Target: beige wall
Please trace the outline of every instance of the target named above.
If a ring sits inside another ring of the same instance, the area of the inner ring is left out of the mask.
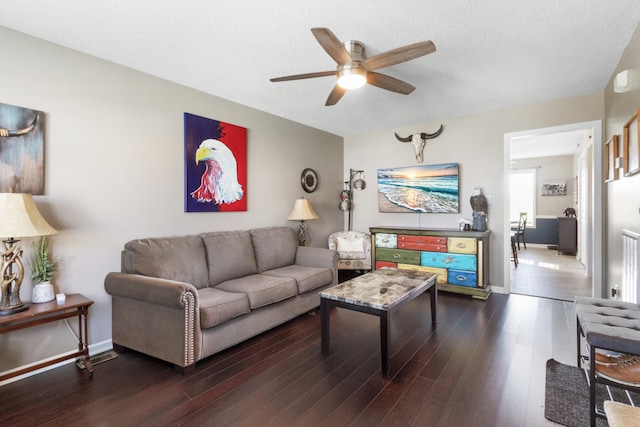
[[[556,217],[562,215],[564,210],[568,207],[575,207],[573,199],[574,197],[574,177],[575,175],[572,155],[567,155],[563,156],[556,156],[532,158],[517,160],[514,165],[514,169],[536,169],[536,216]],[[564,196],[542,196],[541,187],[547,180],[565,179],[567,183],[567,194]]]
[[[49,222],[61,232],[53,238],[53,249],[60,262],[60,270],[55,282],[57,291],[83,294],[95,301],[90,313],[89,341],[91,345],[111,339],[111,299],[102,288],[105,274],[120,268],[120,251],[126,241],[137,238],[278,225],[296,227],[297,223],[286,221],[296,199],[303,195],[309,199],[320,218],[309,223],[310,245],[326,247],[328,234],[342,228],[342,216],[335,201],[342,188],[343,142],[341,138],[129,69],[17,33],[0,26],[0,56],[5,58],[0,69],[0,102],[43,111],[47,114],[45,166],[45,195],[35,197],[36,203]],[[249,211],[237,213],[184,213],[183,116],[184,111],[247,128],[248,150],[247,197]],[[74,349],[73,337],[62,321],[52,326],[0,335],[0,372]],[[300,174],[306,166],[315,169],[319,176],[319,189],[311,194],[304,193],[300,184]],[[21,291],[22,300],[29,301],[32,285],[27,277]],[[29,256],[30,240],[24,239],[25,256]]]
[[[640,234],[640,173],[630,177],[624,177],[624,171],[620,170],[620,178],[616,181],[605,184],[605,195],[608,207],[606,219],[606,246],[605,255],[607,296],[611,295],[610,288],[621,283],[622,259],[622,253],[621,230],[628,230]],[[640,107],[640,25],[636,30],[605,90],[605,108],[606,112],[605,131],[605,141],[610,139],[614,135],[619,135],[620,141],[620,155],[622,155],[622,127]],[[624,70],[631,70],[631,90],[624,93],[613,93],[613,82],[616,74]]]
[[[490,280],[494,287],[504,287],[504,222],[505,201],[504,134],[604,119],[603,93],[582,96],[465,117],[441,120],[446,127],[440,136],[427,142],[424,152],[424,164],[460,163],[460,214],[378,213],[376,173],[379,168],[417,165],[411,145],[397,142],[394,132],[404,135],[419,132],[434,132],[442,122],[418,123],[412,126],[364,135],[345,137],[344,176],[347,177],[349,168],[365,170],[368,184],[365,190],[355,192],[353,229],[367,231],[370,226],[456,227],[458,218],[471,218],[472,211],[469,200],[474,187],[480,187],[490,200],[488,226],[492,233],[490,244],[491,267]]]

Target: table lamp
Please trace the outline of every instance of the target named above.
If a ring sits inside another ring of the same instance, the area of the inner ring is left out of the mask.
[[[16,193],[0,193],[0,238],[4,239],[2,245],[0,278],[1,284],[0,316],[16,313],[27,309],[28,305],[21,302],[19,292],[24,276],[24,266],[21,260],[22,252],[21,241],[15,237],[36,237],[56,234],[58,231],[49,225],[40,214],[30,194]]]
[[[300,198],[295,201],[293,209],[291,213],[288,218],[288,220],[299,220],[300,222],[298,229],[298,240],[300,246],[305,246],[307,237],[306,232],[306,227],[305,220],[317,219],[318,217],[311,206],[308,200],[303,198]]]

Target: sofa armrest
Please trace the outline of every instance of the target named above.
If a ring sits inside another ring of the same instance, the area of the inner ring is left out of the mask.
[[[193,285],[187,283],[135,274],[112,272],[107,274],[104,285],[106,292],[113,296],[137,300],[173,308],[184,308],[185,304],[184,293],[190,293],[194,299],[195,307],[198,307],[198,293],[196,289]]]
[[[112,297],[112,340],[114,344],[141,352],[174,364],[178,370],[191,366],[202,356],[202,341],[200,327],[198,293],[195,287],[187,283],[135,274],[111,272],[107,274],[104,284],[105,289]]]
[[[301,265],[316,267],[322,267],[329,268],[333,270],[337,270],[338,255],[337,251],[324,248],[302,246],[298,246],[295,263]]]

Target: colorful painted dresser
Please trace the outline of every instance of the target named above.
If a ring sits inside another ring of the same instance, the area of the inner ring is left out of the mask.
[[[487,299],[491,293],[489,278],[489,241],[490,231],[481,232],[473,231],[460,231],[453,229],[432,229],[389,227],[371,227],[373,269],[388,267],[428,271],[438,274],[437,284],[438,290],[465,294],[482,299]]]

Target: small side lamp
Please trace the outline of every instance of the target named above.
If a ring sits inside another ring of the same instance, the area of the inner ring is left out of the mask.
[[[300,222],[298,229],[298,240],[300,246],[305,246],[307,238],[305,220],[317,219],[318,217],[311,206],[308,200],[303,198],[300,198],[295,201],[293,209],[287,220],[299,220]]]
[[[24,268],[21,258],[22,254],[21,241],[14,237],[36,237],[56,234],[58,231],[49,225],[40,214],[30,194],[14,193],[0,193],[0,238],[3,238],[0,256],[2,260],[2,267],[0,271],[1,288],[0,315],[6,315],[22,311],[28,308],[20,299],[19,292],[24,276]]]

